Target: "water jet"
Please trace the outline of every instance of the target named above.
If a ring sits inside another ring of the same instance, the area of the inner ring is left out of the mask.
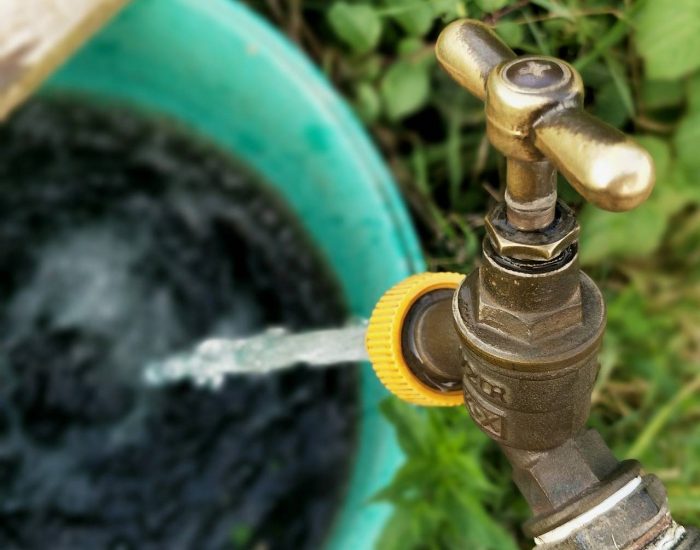
[[[72,139],[74,159],[82,147],[87,157],[101,154],[102,176],[115,168],[120,159],[111,157],[108,131],[91,151],[81,140],[83,122],[113,116],[137,145],[141,117],[167,121],[213,147],[232,154],[272,189],[263,206],[275,197],[300,226],[296,235],[308,235],[314,256],[294,264],[304,246],[292,247],[277,271],[269,257],[255,280],[268,291],[287,266],[317,271],[314,257],[328,267],[329,277],[320,294],[307,284],[293,285],[301,296],[296,303],[288,291],[271,295],[285,303],[278,309],[291,312],[300,300],[326,308],[325,314],[307,309],[306,325],[340,324],[347,315],[366,316],[386,286],[423,267],[417,243],[392,180],[354,118],[310,64],[271,29],[238,4],[220,0],[206,2],[147,0],[129,6],[42,89],[41,100],[17,115],[8,131],[24,132],[26,143],[39,147],[26,170],[39,169],[38,152]],[[71,182],[70,170],[46,179],[50,185],[27,186],[22,202],[5,205],[11,212],[27,212],[23,227],[34,230],[33,221],[50,219],[36,256],[26,258],[24,272],[13,274],[17,310],[26,313],[27,326],[45,324],[47,315],[54,327],[50,351],[63,353],[75,343],[75,324],[90,324],[94,349],[109,350],[108,363],[128,353],[129,346],[100,344],[101,327],[134,328],[108,301],[133,283],[130,275],[170,267],[173,281],[182,276],[175,263],[149,258],[154,249],[135,232],[123,230],[150,216],[165,194],[171,212],[158,214],[174,223],[154,232],[162,244],[170,243],[166,259],[176,250],[190,275],[196,272],[185,251],[198,248],[179,246],[171,228],[187,226],[196,237],[204,230],[191,213],[206,211],[220,218],[221,199],[205,190],[195,193],[149,190],[149,176],[139,168],[132,176],[144,186],[127,193],[128,208],[115,211],[110,178]],[[356,447],[339,509],[319,518],[313,531],[332,548],[351,548],[370,543],[378,534],[389,509],[368,502],[402,460],[387,425],[380,417],[376,405],[386,394],[365,366],[360,375]],[[28,394],[22,380],[27,404],[46,387],[62,388],[64,377],[84,389],[81,399],[55,395],[61,413],[76,414],[94,404],[94,415],[86,419],[79,438],[101,445],[96,435],[107,423],[113,428],[111,442],[100,450],[122,446],[117,460],[93,462],[107,477],[122,480],[152,458],[148,452],[128,443],[129,431],[149,421],[141,416],[120,414],[134,406],[134,396],[127,391],[104,396],[89,371],[79,368],[55,371],[39,368],[37,394]],[[172,426],[187,426],[195,411],[213,428],[246,411],[247,403],[229,399],[239,408],[226,415],[217,414],[216,406],[202,404],[179,386],[178,405],[160,409]],[[61,516],[76,523],[95,503],[80,499],[92,479],[73,476],[74,482],[55,487],[54,499],[75,506]],[[83,302],[71,300],[72,308],[61,303],[65,283],[101,270],[121,274],[121,281],[84,286]],[[57,445],[55,425],[38,423],[27,453]],[[201,320],[201,336],[220,330],[222,336],[246,319],[211,317]],[[49,297],[55,308],[32,305],[32,283],[45,288],[56,272],[60,276]],[[126,484],[113,512],[127,517],[137,486]],[[157,308],[153,324],[171,318],[167,299],[148,295]],[[210,456],[210,468],[224,468],[223,457],[231,456],[230,444]],[[220,506],[232,495],[201,489],[201,510],[206,510],[207,499],[214,493]],[[107,210],[97,217],[94,204],[70,202],[72,197],[102,199]],[[187,180],[186,162],[210,168],[198,152],[176,169]],[[5,242],[15,246],[15,255],[6,254],[7,263],[26,250],[10,231]],[[156,154],[139,161],[161,169],[169,160]],[[142,330],[132,330],[134,341],[159,348]],[[161,517],[144,518],[146,529],[157,531],[168,511]],[[110,543],[128,547],[136,533],[122,533]],[[38,366],[55,354],[47,352],[42,358],[24,354],[25,360]],[[17,526],[26,515],[21,501],[12,512]],[[265,211],[251,202],[246,208],[250,220]],[[250,535],[243,524],[233,526],[239,542]],[[31,220],[29,204],[50,206]],[[56,544],[70,547],[76,543],[68,531]],[[82,103],[84,110],[60,106],[63,100]],[[334,313],[336,291],[347,310]],[[51,476],[76,471],[65,462]],[[138,308],[144,300],[127,298],[119,301]],[[356,391],[337,378],[339,393]],[[14,339],[28,349],[26,331]],[[305,389],[288,396],[303,403]],[[283,408],[273,407],[270,413],[284,419]],[[182,437],[166,430],[171,445]],[[62,524],[46,522],[42,528],[55,530]],[[87,362],[79,348],[72,360]],[[59,154],[52,168],[64,170]],[[80,303],[93,304],[87,317]],[[212,529],[212,541],[225,533]],[[8,472],[19,466],[8,458]],[[60,210],[61,201],[77,208]],[[247,477],[247,469],[230,475]],[[62,215],[66,225],[55,231]],[[108,115],[116,108],[127,115]],[[94,297],[106,297],[97,308]],[[59,123],[42,126],[47,118]],[[88,239],[78,229],[90,229]],[[93,261],[69,261],[76,256]],[[22,371],[31,380],[31,368]],[[276,394],[262,392],[258,399]]]

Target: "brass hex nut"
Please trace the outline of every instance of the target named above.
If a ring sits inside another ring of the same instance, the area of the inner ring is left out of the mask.
[[[494,228],[489,218],[487,218],[485,225],[488,234],[495,251],[501,255],[520,259],[537,260],[549,260],[559,255],[568,247],[578,240],[580,229],[578,225],[561,235],[551,242],[537,244],[514,241]]]
[[[477,320],[481,324],[508,335],[512,338],[526,343],[533,344],[555,336],[559,337],[582,324],[583,320],[583,313],[580,289],[576,291],[556,311],[540,312],[529,312],[508,310],[504,308],[484,289],[480,288],[478,294]]]
[[[551,227],[541,232],[531,232],[519,231],[507,222],[505,206],[501,203],[486,217],[485,223],[486,230],[494,250],[501,256],[527,260],[545,261],[553,259],[578,240],[580,228],[572,211],[561,202],[557,202],[555,219]]]

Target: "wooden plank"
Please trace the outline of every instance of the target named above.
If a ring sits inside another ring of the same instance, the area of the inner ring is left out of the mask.
[[[0,120],[4,119],[12,110],[22,102],[85,41],[111,18],[128,0],[0,0]]]

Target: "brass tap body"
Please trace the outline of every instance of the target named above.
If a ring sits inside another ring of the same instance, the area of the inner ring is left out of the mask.
[[[485,103],[487,135],[494,146],[507,158],[505,200],[487,215],[482,265],[456,287],[450,276],[451,286],[425,287],[443,293],[422,298],[416,289],[424,287],[412,281],[391,291],[378,307],[386,332],[378,332],[371,321],[368,342],[369,356],[383,357],[377,374],[390,386],[395,377],[384,370],[399,362],[409,391],[401,396],[420,404],[454,404],[458,387],[475,423],[502,446],[536,452],[556,447],[581,432],[590,411],[590,397],[598,368],[597,355],[605,324],[605,308],[601,294],[591,279],[580,270],[578,260],[579,227],[573,211],[557,199],[556,172],[560,171],[585,198],[608,210],[628,210],[646,199],[654,186],[654,168],[650,155],[625,135],[582,111],[583,83],[575,68],[560,60],[541,56],[518,57],[482,22],[461,19],[447,26],[437,39],[436,58],[453,78]],[[457,339],[440,321],[449,309],[438,304],[449,300]],[[389,339],[400,347],[387,354],[381,349]],[[421,395],[421,383],[431,391]],[[397,318],[389,310],[401,312]]]
[[[505,446],[534,452],[557,447],[580,432],[588,418],[591,394],[598,368],[597,355],[605,323],[605,308],[599,289],[578,267],[578,226],[573,212],[557,200],[556,173],[558,169],[585,198],[608,210],[627,210],[646,200],[654,185],[654,168],[649,154],[622,133],[582,111],[584,87],[579,73],[566,62],[546,56],[517,56],[484,24],[469,20],[452,23],[442,31],[436,46],[436,56],[447,72],[472,93],[485,102],[486,128],[489,141],[506,157],[505,207],[499,206],[487,215],[482,266],[466,278],[454,296],[453,317],[461,342],[464,398],[473,419],[489,436]]]
[[[453,299],[453,314],[457,331],[460,336],[464,399],[472,418],[487,435],[503,445],[519,449],[538,451],[555,447],[579,433],[589,416],[590,397],[598,370],[597,356],[605,323],[605,308],[600,292],[591,279],[579,269],[577,251],[572,247],[553,260],[536,263],[507,261],[496,253],[488,239],[484,242],[483,265],[465,279]]]
[[[468,276],[442,273],[414,275],[387,292],[376,307],[368,327],[367,348],[378,378],[394,393],[408,402],[431,406],[450,406],[463,402],[482,431],[499,444],[513,466],[513,478],[534,512],[524,529],[542,549],[590,549],[610,546],[610,533],[614,531],[616,548],[700,548],[700,532],[677,525],[669,515],[664,488],[653,475],[643,475],[637,461],[618,462],[597,432],[585,429],[593,386],[598,370],[597,356],[605,325],[605,306],[599,289],[580,269],[578,259],[578,224],[572,210],[557,200],[556,172],[560,171],[585,199],[607,210],[629,210],[647,199],[654,185],[654,166],[647,152],[622,133],[582,111],[583,83],[574,68],[561,60],[540,56],[517,57],[483,22],[465,20],[453,22],[440,34],[436,49],[438,60],[453,78],[485,103],[487,134],[492,144],[506,157],[506,199],[487,215],[482,264]]]

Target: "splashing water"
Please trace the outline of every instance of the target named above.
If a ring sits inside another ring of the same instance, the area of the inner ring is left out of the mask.
[[[3,296],[0,306],[0,549],[45,548],[49,540],[54,550],[102,548],[229,548],[239,527],[246,531],[238,546],[314,550],[323,544],[345,491],[356,440],[357,378],[351,368],[291,370],[283,376],[243,376],[228,379],[216,393],[189,383],[153,388],[143,384],[144,365],[196,346],[203,338],[241,338],[259,333],[269,326],[339,327],[345,312],[337,284],[301,225],[269,187],[199,137],[192,138],[169,124],[153,123],[130,111],[106,110],[77,98],[36,102],[0,126],[0,268]]]
[[[366,330],[366,320],[340,328],[291,333],[281,328],[274,328],[248,338],[236,339],[212,338],[203,341],[191,351],[176,354],[164,360],[148,364],[144,373],[145,382],[153,387],[183,380],[190,380],[198,386],[216,389],[221,387],[226,376],[238,374],[263,374],[286,369],[301,363],[311,367],[323,367],[345,362],[363,361],[367,359],[364,341]]]

